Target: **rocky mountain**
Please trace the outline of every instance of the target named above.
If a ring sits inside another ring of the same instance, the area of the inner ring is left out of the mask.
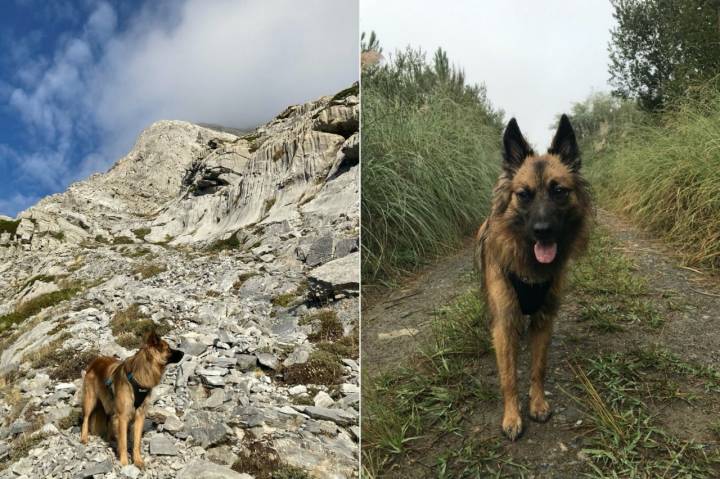
[[[15,218],[0,217],[0,478],[181,477],[318,477],[349,478],[358,476],[358,420],[359,398],[358,329],[359,234],[358,89],[356,85],[337,94],[288,108],[271,121],[249,133],[176,121],[159,121],[143,131],[132,150],[106,173],[94,175],[44,199]],[[79,442],[79,401],[84,367],[98,354],[128,357],[140,346],[143,334],[153,328],[187,354],[179,365],[170,367],[153,393],[142,445],[146,468],[120,467],[112,444],[94,436],[86,447]]]

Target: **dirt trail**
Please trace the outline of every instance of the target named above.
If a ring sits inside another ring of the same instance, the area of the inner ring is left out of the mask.
[[[577,381],[568,364],[573,358],[616,352],[623,353],[638,347],[658,345],[675,353],[684,360],[720,369],[720,288],[716,277],[683,267],[673,251],[616,216],[604,211],[598,211],[598,223],[610,232],[619,250],[635,263],[638,275],[647,278],[650,301],[662,305],[663,326],[652,330],[632,324],[626,325],[621,332],[599,333],[578,318],[579,306],[569,294],[561,310],[553,337],[546,388],[555,413],[547,424],[538,424],[525,419],[525,435],[517,443],[505,443],[505,451],[513,461],[524,465],[532,477],[575,477],[584,467],[581,450],[586,432],[582,424],[583,414],[563,391],[571,390]],[[369,377],[403,363],[417,351],[417,345],[430,333],[429,326],[436,310],[473,286],[472,248],[469,242],[461,251],[434,264],[404,283],[402,287],[390,290],[370,290],[364,293],[362,337],[363,371]],[[662,417],[663,426],[674,435],[716,446],[718,437],[709,424],[718,417],[720,408],[716,396],[702,396],[692,404],[681,401],[659,402],[654,412]],[[434,453],[452,445],[434,443],[404,457],[386,477],[434,477]],[[476,433],[481,437],[496,437],[499,433],[501,403],[500,399],[482,405],[465,417],[464,430]],[[527,401],[529,354],[524,340],[519,365],[520,390]],[[487,353],[479,372],[482,379],[496,386],[497,382],[493,355]]]

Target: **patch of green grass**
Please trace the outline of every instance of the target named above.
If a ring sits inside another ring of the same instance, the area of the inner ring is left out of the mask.
[[[94,238],[97,243],[106,244],[108,244],[108,240],[107,238],[103,236],[98,234]]]
[[[279,454],[269,443],[263,441],[246,439],[243,443],[243,449],[240,453],[236,461],[231,468],[237,472],[249,474],[258,479],[311,479],[310,475],[302,469],[286,464],[282,461]]]
[[[54,283],[58,277],[54,275],[49,275],[41,274],[39,275],[35,275],[30,278],[20,287],[20,291],[22,291],[37,281],[41,281],[47,283]]]
[[[664,318],[658,308],[659,305],[671,303],[668,298],[655,298],[651,296],[646,279],[637,273],[635,265],[619,248],[617,244],[604,228],[597,227],[593,233],[589,250],[573,268],[570,275],[570,284],[579,306],[578,319],[589,322],[593,329],[608,333],[623,331],[626,325],[634,324],[655,329],[663,324]]]
[[[494,439],[482,440],[473,432],[466,430],[465,418],[482,403],[497,398],[494,389],[482,381],[478,372],[481,357],[490,351],[489,333],[485,324],[486,316],[484,305],[475,289],[471,289],[456,298],[452,304],[437,311],[428,340],[421,348],[417,356],[410,358],[406,364],[371,378],[366,375],[363,379],[363,406],[362,410],[363,464],[369,478],[388,472],[401,459],[448,434],[467,439],[459,449],[451,448],[455,453],[445,453],[439,457],[433,475],[439,477],[490,477],[519,466],[513,465],[503,453],[501,441]]]
[[[68,283],[63,289],[53,292],[41,295],[30,300],[23,302],[16,306],[15,310],[0,317],[0,333],[8,329],[13,325],[21,323],[27,319],[37,314],[44,309],[54,306],[73,297],[82,290],[82,285],[78,282],[73,283]]]
[[[8,233],[12,236],[16,236],[17,229],[20,223],[20,220],[6,220],[0,219],[0,233]]]
[[[110,326],[117,343],[127,349],[137,349],[142,345],[146,334],[154,330],[159,336],[163,336],[173,329],[168,323],[156,323],[142,313],[138,304],[133,304],[124,310],[116,312],[111,321]]]
[[[130,238],[126,236],[118,236],[113,238],[113,244],[134,244],[134,241]]]
[[[45,356],[44,367],[48,367],[48,374],[52,379],[65,382],[74,381],[81,377],[81,372],[86,369],[90,362],[94,359],[99,356],[99,350],[93,349],[82,351],[77,351],[73,349],[63,349],[52,351]]]
[[[72,427],[81,425],[82,417],[82,410],[79,408],[73,408],[69,415],[59,420],[57,425],[60,430],[64,430]]]
[[[144,228],[140,228],[131,230],[136,237],[143,241],[145,240],[145,236],[146,236],[151,233],[151,228],[143,227]]]
[[[413,269],[429,260],[458,246],[468,234],[479,226],[488,210],[492,188],[500,172],[501,115],[494,111],[481,87],[464,85],[462,76],[451,75],[455,80],[436,74],[438,66],[426,61],[423,54],[411,50],[398,53],[388,65],[363,72],[361,97],[363,117],[362,140],[363,155],[362,190],[362,275],[365,282],[380,279]]]
[[[138,248],[134,249],[127,249],[123,251],[124,255],[130,258],[136,258],[145,256],[151,253],[150,249],[144,248]]]
[[[60,350],[61,350],[64,342],[71,336],[69,332],[64,332],[56,338],[32,352],[23,356],[23,361],[30,361],[32,368],[35,369],[43,368],[57,363],[51,360],[52,356]]]
[[[617,353],[583,360],[582,364],[570,364],[580,384],[575,393],[565,392],[573,398],[585,413],[591,430],[587,436],[583,453],[590,459],[591,477],[716,477],[720,472],[720,455],[717,450],[708,448],[691,440],[683,440],[663,430],[656,415],[648,408],[651,401],[678,399],[691,402],[694,397],[685,393],[679,384],[698,373],[702,376],[708,375],[707,369],[689,365],[664,351],[638,350],[627,354]],[[666,374],[674,371],[687,377],[668,378]],[[712,373],[714,383],[717,372]]]
[[[662,114],[640,116],[636,115],[610,122],[611,133],[606,135],[607,126],[590,134],[587,142],[596,146],[586,148],[586,171],[602,206],[627,216],[639,225],[656,234],[672,245],[688,264],[701,266],[716,270],[720,269],[720,152],[716,141],[720,134],[720,92],[717,81],[713,81],[692,98],[688,96],[670,107]],[[581,105],[590,105],[595,101],[591,98]]]
[[[294,290],[284,293],[278,295],[271,299],[271,303],[274,305],[287,308],[295,303],[299,300],[302,300],[308,288],[308,284],[305,280],[296,286]]]
[[[354,82],[351,86],[347,88],[342,90],[336,94],[332,97],[331,102],[340,101],[345,99],[350,96],[359,96],[359,82]]]
[[[316,350],[311,353],[307,362],[290,366],[284,369],[284,379],[286,383],[290,385],[301,384],[305,385],[310,384],[319,384],[329,385],[340,384],[342,379],[343,368],[337,355],[324,350]]]
[[[167,269],[165,265],[153,263],[144,263],[136,266],[133,270],[133,274],[140,275],[142,279],[147,279],[166,271]]]
[[[302,325],[311,325],[314,331],[308,335],[308,339],[312,342],[329,341],[334,341],[342,337],[344,332],[344,328],[335,311],[330,309],[326,309],[304,316],[298,323]]]
[[[227,238],[217,240],[210,245],[209,250],[213,252],[217,252],[227,250],[239,249],[242,245],[238,238],[237,234],[233,233],[232,235]]]
[[[276,202],[276,198],[274,197],[265,200],[263,210],[263,214],[266,214],[273,207]]]
[[[357,360],[359,357],[359,338],[356,330],[352,334],[341,337],[334,341],[322,341],[315,344],[316,348],[334,355],[340,359],[348,358]]]
[[[59,232],[51,231],[53,232],[49,232],[49,235],[55,239],[59,241],[64,241],[65,239],[65,233],[61,231]]]

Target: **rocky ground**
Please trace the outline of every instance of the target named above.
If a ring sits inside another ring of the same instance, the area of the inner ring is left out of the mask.
[[[359,199],[358,195],[357,92],[357,86],[337,95],[287,109],[270,123],[242,137],[182,122],[158,122],[143,132],[134,149],[107,173],[72,185],[67,192],[47,198],[15,219],[0,220],[0,478],[190,477],[357,477],[359,394],[358,337]],[[153,392],[142,444],[145,468],[120,467],[112,444],[94,436],[86,447],[79,442],[79,400],[84,366],[98,353],[126,358],[139,346],[143,334],[153,328],[187,354],[179,365],[170,367]]]

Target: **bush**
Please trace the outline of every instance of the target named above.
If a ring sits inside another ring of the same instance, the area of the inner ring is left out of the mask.
[[[657,116],[636,118],[622,125],[608,138],[606,146],[588,151],[587,175],[594,187],[601,205],[625,215],[641,226],[659,235],[674,246],[689,264],[702,266],[717,270],[720,266],[720,150],[717,145],[720,137],[720,89],[713,84],[693,100],[686,100],[675,104],[671,110]]]
[[[465,85],[463,73],[449,67],[447,58],[441,50],[435,56],[435,65],[427,64],[423,53],[408,49],[399,53],[392,64],[363,71],[363,117],[362,140],[363,149],[362,206],[363,279],[367,281],[409,270],[458,245],[462,239],[478,226],[487,212],[491,190],[499,172],[500,160],[499,148],[502,125],[502,113],[494,111],[486,98],[484,88]]]

